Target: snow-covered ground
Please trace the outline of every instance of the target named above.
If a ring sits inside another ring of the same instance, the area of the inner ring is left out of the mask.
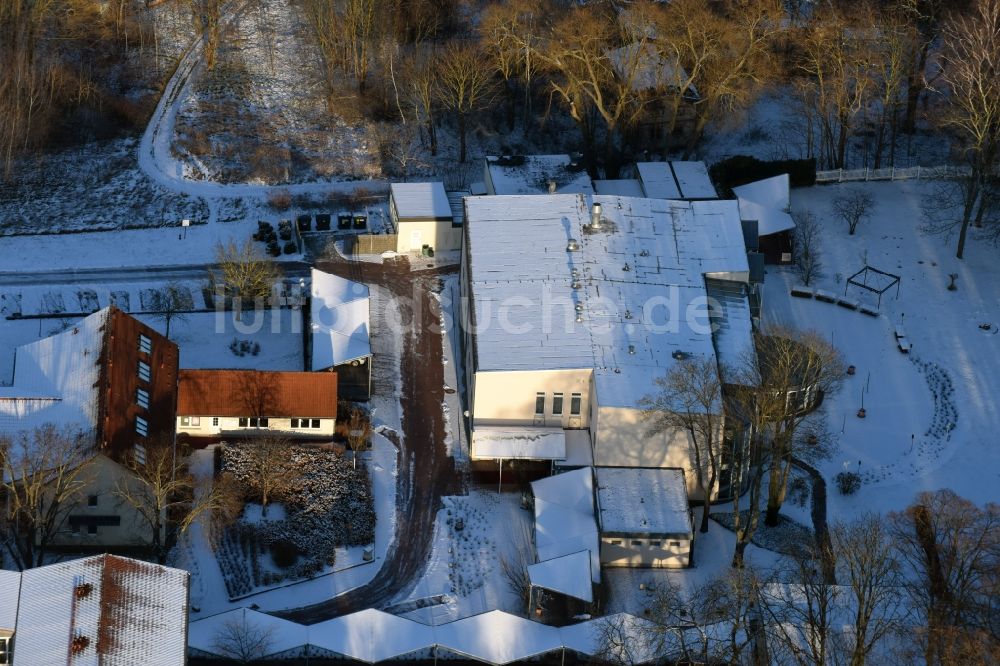
[[[916,491],[949,488],[978,503],[996,501],[1000,478],[1000,455],[994,443],[1000,415],[1000,269],[996,262],[996,248],[975,239],[968,242],[965,260],[955,259],[955,241],[920,233],[922,197],[934,192],[931,182],[907,181],[826,186],[792,190],[792,210],[811,211],[822,223],[821,249],[825,275],[815,285],[843,296],[847,278],[866,264],[901,276],[898,299],[894,287],[882,297],[881,316],[876,319],[829,303],[789,297],[788,289],[799,281],[790,269],[769,269],[765,284],[763,320],[820,330],[841,350],[847,363],[857,366],[856,375],[845,378],[841,392],[825,401],[828,427],[839,445],[839,452],[818,467],[830,482],[839,471],[860,471],[865,481],[855,496],[841,496],[832,485],[828,494],[831,519],[848,519],[862,512],[900,510],[913,500]],[[871,193],[878,205],[871,220],[862,222],[854,236],[848,235],[846,224],[830,215],[830,200],[852,186]],[[901,324],[913,347],[909,356],[898,351],[893,331]],[[873,303],[873,297],[852,286],[847,296]],[[951,273],[957,274],[957,291],[947,290]],[[866,419],[857,418],[863,388]]]
[[[464,373],[459,373],[463,366],[460,356],[461,351],[459,339],[460,331],[457,318],[460,295],[458,275],[450,275],[442,279],[443,287],[441,294],[437,295],[441,306],[441,321],[444,375],[444,399],[443,410],[445,417],[446,428],[445,443],[449,454],[456,462],[458,469],[462,469],[464,463],[468,463],[468,447],[465,433],[462,397],[464,393]]]
[[[406,603],[424,599],[428,606],[406,612],[401,615],[426,624],[435,625],[497,609],[519,614],[526,612],[501,571],[501,558],[516,563],[518,547],[531,549],[532,514],[520,507],[520,496],[516,493],[501,494],[485,489],[472,489],[467,496],[446,497],[435,524],[434,547],[428,567],[412,592],[397,601],[397,606],[407,608]]]

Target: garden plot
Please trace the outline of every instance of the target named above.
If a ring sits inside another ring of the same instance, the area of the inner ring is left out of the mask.
[[[262,516],[259,504],[249,504],[242,519],[218,532],[216,542],[217,554],[230,598],[244,596],[262,587],[270,587],[288,580],[308,579],[335,570],[338,549],[350,546],[362,546],[374,543],[376,515],[367,465],[356,466],[332,446],[293,446],[289,448],[288,468],[291,474],[273,493],[273,501],[282,503],[280,511]],[[259,496],[258,479],[250,453],[255,442],[227,445],[222,450],[222,470],[234,478],[251,498]]]
[[[468,496],[444,497],[444,507],[439,511],[435,525],[435,539],[431,559],[423,576],[412,592],[396,604],[402,610],[414,607],[403,615],[428,624],[436,624],[496,609],[522,614],[526,609],[505,578],[501,561],[505,559],[513,564],[532,562],[531,541],[532,518],[530,512],[521,508],[518,494],[500,494],[484,490],[472,490]]]
[[[1000,486],[1000,455],[994,443],[1000,418],[1000,270],[995,261],[995,248],[976,239],[968,242],[965,261],[954,258],[954,241],[920,233],[922,197],[934,192],[932,183],[909,181],[805,188],[792,190],[792,210],[809,210],[821,221],[821,252],[825,274],[815,286],[842,296],[849,276],[866,264],[902,276],[898,297],[894,289],[883,296],[878,319],[811,299],[789,298],[789,290],[798,280],[790,269],[769,268],[765,286],[763,319],[767,322],[780,322],[821,330],[842,352],[847,363],[856,366],[856,375],[847,377],[839,394],[826,398],[823,409],[839,452],[818,466],[829,483],[830,520],[848,519],[860,512],[898,510],[910,503],[918,489],[950,488],[977,503],[996,501],[996,488]],[[829,213],[833,197],[854,186],[870,193],[876,201],[875,214],[850,237],[846,225]],[[858,474],[863,483],[855,495],[843,496],[832,482],[839,472]],[[903,325],[913,350],[904,355],[897,347],[894,332]],[[872,300],[850,286],[847,297]],[[950,274],[956,274],[957,290],[949,290]],[[863,402],[865,419],[856,415]]]

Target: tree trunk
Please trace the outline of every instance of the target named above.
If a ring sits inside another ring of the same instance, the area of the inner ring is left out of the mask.
[[[748,543],[738,540],[736,543],[734,554],[731,566],[736,569],[743,569],[745,561],[744,554],[747,544]]]
[[[427,125],[428,137],[430,145],[431,156],[437,156],[438,150],[438,146],[436,132],[433,115],[428,111],[427,118]]]
[[[972,219],[976,201],[979,196],[979,180],[977,169],[973,166],[973,173],[969,176],[969,180],[963,204],[963,210],[960,230],[956,254],[957,259],[963,259],[964,251],[968,230]]]
[[[465,163],[466,159],[466,116],[464,112],[458,112],[458,123],[460,147],[459,154],[459,163]]]
[[[903,132],[907,134],[913,134],[915,131],[915,121],[917,106],[920,94],[923,90],[923,84],[922,80],[928,54],[928,50],[930,45],[929,41],[924,41],[920,51],[916,68],[907,78],[907,101],[906,112],[903,127]]]

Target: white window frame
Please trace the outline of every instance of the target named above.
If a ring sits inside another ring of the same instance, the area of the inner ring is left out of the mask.
[[[140,416],[135,416],[135,429],[138,434],[142,436],[148,436],[148,421]]]
[[[535,403],[534,412],[536,416],[540,416],[545,414],[547,394],[543,392],[536,392],[535,397]]]
[[[139,351],[148,354],[152,354],[152,339],[145,335],[140,333],[138,340],[138,347]]]
[[[12,652],[10,642],[12,638],[6,637],[0,637],[0,665],[6,666],[13,663],[12,660]]]
[[[150,396],[149,392],[141,388],[137,388],[136,399],[137,405],[145,409],[149,409],[149,402]]]
[[[140,360],[138,363],[138,368],[137,370],[140,380],[147,382],[151,382],[151,368],[149,364],[144,361]]]
[[[552,409],[553,416],[554,415],[562,416],[564,409],[564,393],[558,392],[553,394]]]
[[[579,416],[582,411],[582,393],[571,393],[570,408],[570,415],[575,416]]]

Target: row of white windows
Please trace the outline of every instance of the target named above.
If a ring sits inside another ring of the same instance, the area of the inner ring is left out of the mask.
[[[647,541],[639,539],[630,540],[630,545],[636,547],[648,546],[655,548],[662,548],[664,543],[660,540],[651,540]],[[667,543],[669,548],[680,548],[681,544],[679,541],[671,541]],[[619,539],[612,539],[609,544],[616,546],[623,546],[623,540]]]
[[[245,427],[264,428],[269,426],[269,417],[241,417],[238,419],[239,427]],[[297,418],[290,418],[290,424],[291,428],[301,428],[306,429],[313,428],[317,429],[321,427],[321,419]],[[195,416],[185,416],[180,418],[180,427],[201,427],[201,417]],[[219,417],[211,417],[211,424],[215,427],[219,426]]]
[[[570,397],[570,415],[580,415],[582,407],[582,393],[572,393]],[[552,415],[562,415],[564,410],[564,393],[554,393],[552,401]],[[535,415],[546,415],[546,410],[547,394],[543,392],[536,393],[535,408]]]

